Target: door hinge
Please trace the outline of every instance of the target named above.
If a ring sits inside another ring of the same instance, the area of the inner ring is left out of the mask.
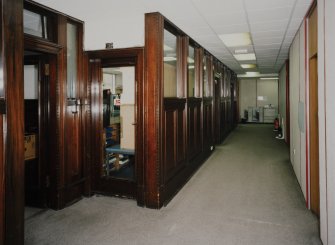
[[[49,188],[50,186],[50,176],[46,176],[46,187]]]

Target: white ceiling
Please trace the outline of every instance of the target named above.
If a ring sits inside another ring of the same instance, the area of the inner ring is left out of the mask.
[[[225,64],[237,73],[242,74],[246,71],[258,71],[263,74],[274,73],[278,72],[288,57],[289,48],[296,33],[312,1],[313,0],[193,0],[110,0],[90,1],[86,0],[80,1],[80,7],[77,0],[38,0],[36,1],[74,16],[80,19],[80,9],[85,9],[84,5],[97,15],[112,18],[116,16],[127,15],[137,15],[150,12],[160,12],[181,29]],[[253,45],[246,47],[240,47],[248,49],[248,52],[255,52],[257,60],[253,62],[238,62],[233,56],[236,48],[227,48],[218,36],[224,34],[239,33],[241,32],[250,32]],[[257,63],[257,69],[245,70],[239,66],[243,63]]]

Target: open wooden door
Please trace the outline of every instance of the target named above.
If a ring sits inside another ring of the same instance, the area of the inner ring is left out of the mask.
[[[142,126],[143,113],[141,89],[143,78],[143,63],[142,49],[138,48],[136,49],[91,51],[87,52],[89,60],[89,82],[92,89],[92,96],[91,100],[92,106],[92,160],[91,173],[93,181],[92,192],[108,195],[120,196],[137,199],[139,205],[143,205],[143,172],[142,149],[143,131]]]
[[[319,179],[319,135],[318,120],[319,122],[318,113],[318,73],[317,36],[317,5],[312,10],[309,16],[309,71],[309,132],[310,154],[310,187],[311,209],[318,217],[320,214],[320,202]]]

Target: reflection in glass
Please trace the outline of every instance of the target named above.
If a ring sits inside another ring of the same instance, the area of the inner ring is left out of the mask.
[[[203,95],[204,97],[208,97],[210,96],[209,81],[208,71],[209,71],[207,63],[207,56],[204,56],[203,59]]]
[[[188,58],[188,96],[191,97],[196,97],[195,92],[195,51],[194,47],[190,46],[189,45]]]
[[[131,66],[129,67],[115,67],[103,68],[103,81],[102,85],[103,93],[103,125],[104,131],[103,135],[104,143],[105,158],[102,164],[102,175],[131,180],[134,180],[135,176],[134,170],[135,142],[135,68]]]
[[[164,30],[164,97],[177,97],[177,36],[173,35],[173,34],[166,30]]]
[[[67,23],[67,97],[70,98],[76,98],[76,92],[77,72],[77,26],[73,24],[69,23]]]
[[[43,37],[43,27],[42,20],[43,20],[41,15],[30,11],[25,9],[24,9],[23,13],[24,25],[24,33],[25,33],[39,37]]]

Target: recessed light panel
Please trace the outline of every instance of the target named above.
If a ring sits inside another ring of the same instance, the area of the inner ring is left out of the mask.
[[[235,54],[234,56],[236,60],[240,61],[255,60],[256,60],[256,57],[254,53],[249,53],[247,54]]]
[[[246,72],[246,75],[250,77],[256,77],[260,75],[260,73],[258,72]]]
[[[241,64],[241,67],[245,69],[249,69],[256,68],[256,64]]]
[[[239,33],[227,34],[219,35],[219,37],[227,47],[235,47],[251,45],[252,44],[250,34],[251,33],[247,32],[245,33]]]
[[[236,49],[235,52],[235,54],[244,54],[248,53],[248,50],[246,49]]]

